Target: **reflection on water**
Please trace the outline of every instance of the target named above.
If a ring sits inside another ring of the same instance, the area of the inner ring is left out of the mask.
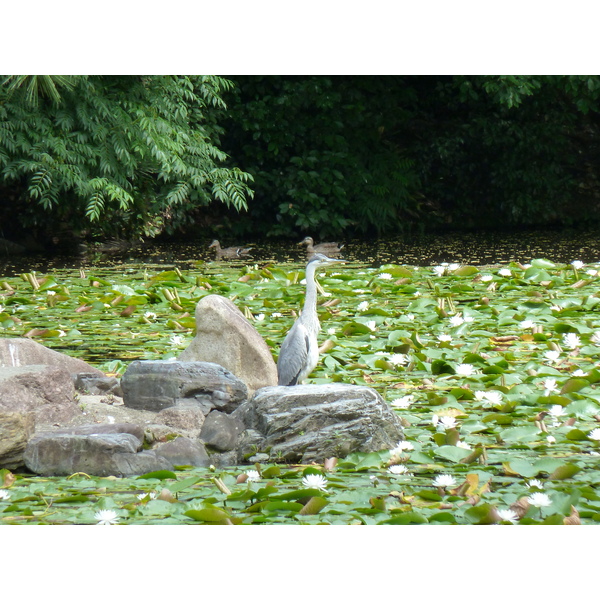
[[[529,231],[511,233],[501,232],[440,234],[378,240],[371,242],[364,240],[336,240],[345,244],[341,254],[346,260],[372,266],[391,263],[424,266],[435,265],[443,262],[476,265],[504,264],[511,262],[527,263],[535,258],[544,258],[560,263],[569,263],[576,259],[588,263],[600,262],[600,239],[595,231]],[[102,268],[153,265],[166,268],[178,267],[187,268],[200,261],[215,262],[214,251],[208,248],[209,240],[203,240],[195,244],[152,244],[123,253],[113,255],[93,253],[80,257],[66,256],[0,256],[0,275],[12,275],[33,270],[42,272],[57,268]],[[292,242],[269,242],[246,244],[243,239],[230,241],[252,247],[251,257],[243,260],[229,261],[235,264],[296,263],[301,264],[306,261],[306,249]]]

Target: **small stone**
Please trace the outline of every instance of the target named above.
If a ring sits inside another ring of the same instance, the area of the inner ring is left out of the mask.
[[[154,449],[156,454],[165,458],[172,464],[176,466],[184,466],[205,467],[210,465],[210,458],[203,444],[197,441],[184,437],[179,437],[171,441],[159,445]]]
[[[213,410],[207,416],[201,431],[200,438],[206,446],[213,450],[224,452],[234,449],[239,435],[244,428],[244,424],[239,420],[229,415]]]

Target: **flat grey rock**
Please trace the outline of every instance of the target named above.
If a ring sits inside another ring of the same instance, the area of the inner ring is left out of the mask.
[[[121,380],[124,404],[128,407],[144,410],[158,411],[175,406],[184,401],[188,407],[193,404],[204,410],[205,414],[215,408],[230,413],[247,398],[247,387],[243,382],[219,364],[204,362],[159,361],[133,361],[127,369]]]
[[[321,461],[329,457],[343,457],[353,452],[369,452],[392,448],[405,437],[399,419],[376,391],[368,387],[342,384],[322,385],[276,386],[261,389],[231,415],[244,422],[246,429],[240,436],[237,449],[240,462],[256,451],[268,452],[272,460],[302,463]]]

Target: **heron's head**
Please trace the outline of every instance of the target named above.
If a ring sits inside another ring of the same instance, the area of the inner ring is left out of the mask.
[[[307,263],[307,268],[310,266],[317,268],[330,264],[335,263],[345,263],[346,261],[342,259],[337,259],[331,258],[325,255],[320,253],[315,253]]]
[[[313,238],[308,236],[307,236],[301,242],[300,241],[298,245],[308,245],[313,244]]]

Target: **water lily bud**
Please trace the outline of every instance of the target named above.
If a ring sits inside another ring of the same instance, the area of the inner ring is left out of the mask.
[[[171,502],[174,500],[174,496],[172,492],[168,489],[167,488],[163,488],[158,496],[158,499],[166,501]]]

